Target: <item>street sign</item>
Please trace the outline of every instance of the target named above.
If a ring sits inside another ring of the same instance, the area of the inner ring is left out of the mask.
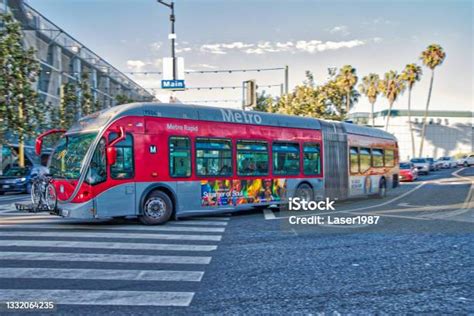
[[[173,58],[172,58],[167,57],[163,58],[163,70],[162,79],[165,80],[171,80],[175,79],[180,80],[185,80],[184,63],[184,59],[183,57],[179,57],[175,58],[176,60],[176,78],[173,77]]]
[[[184,90],[185,88],[185,81],[183,80],[161,80],[161,89],[176,90]]]

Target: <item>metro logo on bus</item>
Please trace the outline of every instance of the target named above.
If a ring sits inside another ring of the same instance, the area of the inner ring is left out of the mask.
[[[252,113],[247,113],[244,111],[235,111],[224,109],[220,109],[222,114],[223,120],[227,122],[238,123],[256,124],[260,124],[262,123],[262,119],[260,115]]]

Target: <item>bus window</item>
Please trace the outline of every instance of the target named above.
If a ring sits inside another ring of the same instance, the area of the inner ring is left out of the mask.
[[[381,149],[372,149],[372,166],[375,167],[383,167],[384,165],[384,151]]]
[[[237,171],[238,175],[250,175],[254,176],[261,175],[268,175],[268,161],[269,157],[268,150],[268,146],[266,142],[258,141],[251,141],[241,140],[237,142]]]
[[[208,139],[198,138],[196,141],[196,167],[197,175],[202,176],[228,176],[232,175],[232,147],[231,140],[217,139]]]
[[[368,148],[361,148],[359,153],[360,171],[362,173],[366,171],[370,168],[371,164],[371,158],[370,149]]]
[[[94,185],[102,182],[106,180],[106,166],[105,143],[105,139],[102,138],[99,143],[93,155],[87,175],[85,181],[90,184]]]
[[[305,175],[315,175],[320,174],[320,145],[315,143],[305,143],[303,147],[303,170]]]
[[[395,164],[395,155],[394,150],[385,150],[385,166],[393,167]]]
[[[353,173],[359,173],[359,151],[357,147],[351,147],[350,150],[350,172]]]
[[[114,146],[117,151],[117,156],[115,164],[111,166],[110,171],[112,179],[126,179],[133,178],[134,174],[133,144],[133,139],[131,134],[127,133],[126,138],[118,143]],[[109,143],[118,137],[118,133],[111,133],[109,136]]]
[[[169,152],[170,174],[171,177],[187,177],[191,176],[191,152],[190,141],[188,137],[170,137],[169,142]]]
[[[277,175],[296,175],[300,173],[299,145],[294,143],[273,143],[273,173]]]

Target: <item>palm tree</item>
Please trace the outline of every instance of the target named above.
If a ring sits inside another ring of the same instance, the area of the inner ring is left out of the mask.
[[[371,116],[372,127],[374,127],[374,105],[377,99],[377,97],[380,92],[379,87],[379,83],[380,79],[378,74],[370,73],[362,78],[362,82],[359,86],[359,88],[362,94],[364,94],[368,98],[371,105]]]
[[[353,89],[356,84],[358,80],[356,73],[356,69],[349,65],[345,65],[340,69],[339,73],[336,77],[336,81],[338,85],[342,88],[345,94],[346,104],[346,112],[348,115],[352,100]]]
[[[414,137],[411,118],[411,94],[414,84],[421,79],[422,71],[421,67],[414,63],[406,65],[404,70],[403,70],[401,75],[403,79],[407,85],[408,89],[408,111],[409,129],[411,138],[412,152],[412,157],[416,156],[415,155],[415,150]]]
[[[392,70],[384,74],[384,79],[379,82],[379,89],[387,99],[389,103],[389,107],[387,119],[385,129],[387,132],[389,124],[389,121],[393,104],[397,99],[399,95],[403,93],[405,86],[404,82],[399,74],[395,71]]]
[[[429,89],[427,101],[424,115],[420,146],[419,155],[422,156],[423,151],[423,147],[426,130],[426,126],[429,107],[433,84],[434,76],[434,71],[436,67],[442,64],[446,56],[446,54],[441,46],[437,44],[432,44],[427,47],[427,49],[422,52],[420,58],[425,66],[431,69],[431,76]]]

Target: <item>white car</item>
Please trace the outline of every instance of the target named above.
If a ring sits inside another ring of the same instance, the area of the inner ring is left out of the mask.
[[[461,159],[457,160],[457,165],[467,167],[473,165],[474,165],[474,154],[470,154],[472,155],[467,155],[462,157]]]
[[[445,157],[441,157],[437,160],[440,161],[442,164],[442,168],[453,168],[457,167],[457,163],[453,158],[448,156],[443,156]]]

